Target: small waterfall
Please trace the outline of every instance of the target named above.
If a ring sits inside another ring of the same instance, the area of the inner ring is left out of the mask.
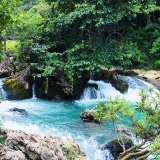
[[[93,87],[89,87],[85,88],[83,93],[81,97],[81,100],[107,100],[105,99],[111,97],[109,96],[122,95],[122,94],[113,87],[112,87],[110,83],[106,83],[102,81],[98,81],[90,80],[87,82],[90,84],[96,84],[98,85],[98,89],[97,89]]]
[[[32,99],[37,99],[35,92],[35,81],[32,86]]]
[[[90,87],[86,87],[84,90],[82,95],[80,99],[80,102],[93,101],[105,101],[108,99],[106,98],[118,96],[123,97],[127,100],[136,102],[140,100],[140,98],[139,93],[141,89],[144,89],[149,87],[153,85],[143,80],[133,77],[122,76],[123,79],[128,82],[129,86],[128,92],[124,94],[121,93],[113,87],[112,86],[110,83],[106,83],[102,81],[98,81],[90,80],[88,82],[89,86],[92,86]],[[98,87],[98,89],[95,88],[93,84],[96,84]]]
[[[3,87],[3,83],[4,85],[3,80],[6,78],[1,78],[0,81],[0,96],[2,96],[2,100],[6,100],[7,94],[4,90]]]

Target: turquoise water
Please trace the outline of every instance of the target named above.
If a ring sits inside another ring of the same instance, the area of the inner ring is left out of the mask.
[[[123,95],[112,87],[112,86],[101,81],[94,81],[90,80],[89,83],[98,83],[99,89],[95,91],[90,88],[86,88],[83,93],[81,99],[77,101],[60,101],[58,102],[41,100],[34,97],[30,99],[23,100],[17,101],[12,101],[4,100],[0,105],[0,119],[4,120],[3,128],[8,129],[17,129],[26,131],[28,133],[39,133],[43,135],[49,134],[57,136],[65,136],[73,138],[79,145],[82,151],[89,157],[93,160],[111,160],[112,158],[107,150],[102,152],[99,148],[102,145],[110,141],[116,137],[112,127],[111,123],[105,123],[101,125],[88,123],[83,123],[80,118],[80,113],[85,109],[92,109],[97,102],[101,101],[105,102],[109,96],[117,96],[115,95],[123,96],[133,104],[141,98],[137,95],[140,89],[151,84],[135,79],[131,78],[127,78],[129,85],[129,92]],[[22,115],[18,113],[13,113],[8,110],[14,107],[24,109],[28,112],[28,115]],[[107,153],[108,158],[104,157]]]
[[[104,154],[98,148],[105,142],[111,140],[115,136],[111,126],[111,124],[105,124],[101,125],[95,124],[86,124],[81,121],[80,116],[81,111],[87,108],[93,108],[94,104],[88,105],[90,104],[81,104],[74,102],[61,101],[59,102],[46,101],[38,99],[26,99],[28,100],[14,101],[3,101],[0,105],[0,117],[4,122],[3,128],[8,129],[18,129],[23,130],[29,133],[37,132],[44,135],[49,134],[59,136],[67,136],[73,138],[79,145],[82,151],[86,153],[92,160],[98,158],[103,159]],[[28,115],[22,115],[18,113],[14,113],[9,111],[9,109],[14,107],[24,109],[28,112]]]

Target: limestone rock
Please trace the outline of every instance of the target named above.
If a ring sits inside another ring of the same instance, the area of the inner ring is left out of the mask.
[[[14,64],[14,60],[13,59],[15,58],[11,57],[8,57],[4,59],[4,60],[0,65],[0,78],[8,77],[9,76],[15,73],[16,69],[15,65]]]
[[[31,86],[33,82],[33,76],[31,74],[30,70],[30,66],[27,67],[27,68],[20,72],[12,76],[7,78],[3,81],[4,83],[3,88],[7,93],[7,99],[12,99],[16,100],[23,99],[31,98],[32,96],[32,88]]]
[[[105,69],[107,68],[102,68],[100,71],[94,74],[93,74],[92,78],[95,80],[103,80],[105,82],[109,83],[110,82],[114,82],[118,80],[118,76],[117,72],[111,70]]]
[[[112,86],[116,88],[114,89],[116,89],[122,93],[124,93],[128,91],[129,86],[127,82],[123,80],[118,79],[118,75],[116,71],[114,70],[109,70],[105,68],[103,68],[98,72],[96,73],[91,77],[95,80],[102,80],[107,83],[111,83]]]
[[[82,111],[80,115],[80,119],[81,118],[83,122],[93,122],[100,123],[98,120],[94,119],[94,118],[96,111],[95,110],[91,110],[87,109],[83,111]]]
[[[116,89],[122,93],[126,93],[128,90],[129,86],[127,82],[119,79],[116,81],[111,83],[112,86],[116,88]]]
[[[58,71],[54,71],[49,77],[36,77],[35,80],[35,90],[37,98],[55,100],[68,100],[79,99],[82,93],[84,88],[86,86],[88,79],[89,81],[90,76],[88,72],[83,74],[82,77],[83,78],[75,78],[75,83],[72,84],[65,74],[63,70],[56,70]]]
[[[49,135],[42,137],[41,135],[37,134],[26,134],[26,133],[22,131],[12,130],[0,130],[0,134],[2,134],[5,140],[6,145],[0,146],[2,149],[0,147],[0,159],[4,160],[8,160],[5,158],[10,156],[9,152],[10,154],[11,152],[12,157],[17,157],[13,160],[27,159],[26,160],[66,160],[73,158],[76,160],[89,160],[89,158],[82,152],[81,151],[79,147],[72,139],[65,137],[57,137]]]

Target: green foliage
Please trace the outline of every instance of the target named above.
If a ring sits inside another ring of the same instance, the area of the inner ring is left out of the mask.
[[[132,118],[132,113],[134,117],[134,112],[131,112],[131,110],[129,106],[127,101],[123,98],[116,97],[114,98],[109,98],[107,103],[106,104],[100,103],[97,104],[94,109],[96,109],[96,113],[95,118],[96,119],[100,121],[103,121],[108,120],[114,123],[116,123],[116,122],[121,120],[122,121],[126,120],[124,118],[130,115]]]
[[[158,137],[159,138],[155,138],[155,141],[154,139],[153,145],[151,145],[149,149],[151,153],[155,158],[155,159],[159,160],[157,159],[160,159],[160,138]]]
[[[160,60],[156,60],[154,63],[155,68],[158,69],[160,68]]]
[[[112,122],[114,126],[114,127],[116,131],[117,126],[120,121],[124,123],[129,120],[131,125],[132,124],[130,129],[133,131],[136,136],[135,137],[139,143],[137,147],[138,150],[140,145],[141,146],[145,144],[149,144],[149,146],[148,150],[152,155],[153,156],[159,156],[159,141],[160,129],[159,131],[160,125],[160,120],[159,122],[160,116],[160,107],[159,109],[160,103],[160,93],[153,90],[155,89],[150,87],[148,91],[143,90],[139,93],[141,97],[141,100],[136,104],[135,108],[129,107],[128,103],[122,98],[117,97],[113,99],[111,97],[106,104],[100,103],[99,103],[95,106],[96,112],[95,118],[102,121],[107,120]],[[141,112],[142,116],[142,118],[141,119],[137,119],[135,115],[136,115],[137,112]],[[118,132],[118,138],[122,141],[121,135],[122,134]],[[138,151],[134,150],[132,155]],[[121,146],[122,145],[124,147],[122,142]],[[148,156],[148,151],[147,154]]]
[[[77,1],[69,0],[65,1],[53,0],[42,0],[34,1],[23,0],[14,13],[13,17],[14,23],[11,27],[7,29],[6,34],[11,35],[20,41],[19,51],[16,56],[17,56],[19,61],[30,62],[38,62],[38,67],[42,74],[43,75],[49,75],[58,68],[64,69],[67,76],[73,84],[74,82],[74,77],[81,78],[83,72],[87,71],[96,72],[101,67],[111,68],[114,66],[121,66],[127,68],[142,66],[146,66],[146,61],[151,59],[154,63],[159,58],[158,53],[158,47],[159,29],[157,29],[159,23],[158,18],[159,14],[154,15],[155,11],[159,10],[159,7],[154,0],[116,1],[108,1],[100,0],[96,1],[76,0]],[[156,56],[151,53],[156,53]]]

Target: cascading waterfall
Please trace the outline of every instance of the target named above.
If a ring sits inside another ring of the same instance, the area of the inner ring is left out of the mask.
[[[35,83],[33,83],[32,88],[32,99],[36,99],[35,88]]]
[[[116,136],[112,129],[112,125],[107,123],[102,125],[90,124],[85,124],[81,122],[79,116],[82,110],[87,108],[92,109],[97,101],[106,101],[108,97],[117,95],[122,96],[129,100],[136,102],[141,98],[138,95],[138,93],[141,89],[151,85],[148,83],[143,81],[136,78],[128,77],[123,77],[129,84],[129,89],[126,94],[122,94],[109,84],[102,81],[95,81],[91,80],[87,83],[93,84],[97,84],[98,89],[91,87],[87,87],[84,91],[82,95],[80,100],[72,102],[64,101],[57,102],[41,100],[35,97],[35,86],[32,87],[33,98],[19,101],[18,100],[10,101],[6,100],[1,102],[0,107],[0,117],[4,122],[3,128],[8,129],[18,129],[24,130],[29,133],[39,132],[43,135],[49,134],[57,136],[67,136],[73,138],[79,145],[82,151],[89,157],[93,160],[112,160],[113,158],[108,150],[103,151],[99,148],[104,144],[112,140]],[[14,107],[24,109],[29,113],[25,116],[18,113],[14,113],[9,111],[9,109]],[[1,78],[0,83],[0,87],[2,91],[4,98],[6,94],[2,88],[3,83]]]
[[[4,91],[3,87],[2,87],[4,83],[3,84],[3,80],[6,78],[1,78],[0,81],[0,95],[1,95],[3,100],[6,100],[7,93]]]
[[[37,99],[35,91],[35,78],[34,76],[34,81],[32,85],[32,99]]]
[[[84,102],[84,103],[88,101],[106,101],[108,97],[113,97],[117,96],[124,97],[126,100],[136,102],[140,100],[140,98],[139,93],[141,89],[146,89],[151,86],[152,86],[151,84],[140,79],[133,77],[120,76],[129,83],[129,88],[127,93],[123,94],[121,93],[113,87],[112,86],[110,83],[106,83],[102,81],[98,81],[90,80],[89,79],[88,84],[95,84],[98,86],[98,89],[94,88],[96,87],[87,87],[85,88],[83,93],[79,102]],[[92,85],[88,85],[90,86]]]

